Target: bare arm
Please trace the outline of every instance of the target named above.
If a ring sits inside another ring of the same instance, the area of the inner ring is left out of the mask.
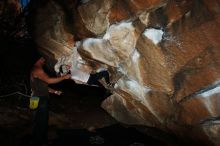
[[[70,75],[66,75],[59,77],[50,77],[42,70],[44,69],[39,68],[37,70],[36,68],[33,72],[33,75],[43,81],[49,84],[53,84],[58,83],[66,79],[69,79],[70,77]]]

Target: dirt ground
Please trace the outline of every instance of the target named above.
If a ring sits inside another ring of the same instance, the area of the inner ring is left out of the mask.
[[[133,128],[126,128],[116,121],[100,107],[101,102],[106,98],[104,89],[82,85],[78,85],[71,81],[65,81],[52,87],[63,91],[61,96],[50,95],[50,111],[48,135],[49,144],[53,146],[63,146],[67,145],[84,146],[94,145],[115,146],[144,146],[148,144],[159,145],[165,145],[158,141],[139,132]],[[0,98],[0,146],[27,146],[31,137],[32,115],[32,111],[28,108],[29,98],[18,95],[14,95],[6,98]]]

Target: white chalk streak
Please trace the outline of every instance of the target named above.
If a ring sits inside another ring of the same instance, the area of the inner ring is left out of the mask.
[[[212,96],[212,95],[220,93],[220,86],[217,86],[217,87],[208,91],[204,92],[200,94],[199,95],[205,98],[208,97]]]
[[[151,29],[146,29],[143,34],[145,35],[143,36],[145,36],[151,40],[152,40],[154,44],[158,44],[162,39],[162,37],[164,33],[162,30],[158,29],[150,28]]]

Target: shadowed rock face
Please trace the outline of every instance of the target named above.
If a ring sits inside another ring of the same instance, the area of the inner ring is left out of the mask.
[[[19,24],[19,23],[15,18],[19,15],[21,6],[17,0],[4,0],[0,1],[0,38],[8,37],[10,35],[16,30],[17,27],[18,29],[21,24]]]
[[[74,67],[73,63],[78,62],[78,68],[89,71],[96,71],[101,68],[107,68],[111,75],[111,81],[116,83],[112,89],[113,94],[102,103],[102,107],[117,120],[126,124],[141,125],[158,128],[175,134],[186,139],[192,139],[199,141],[205,145],[219,145],[220,141],[217,137],[220,135],[219,126],[219,120],[220,110],[218,107],[220,100],[219,80],[220,76],[220,49],[220,31],[219,27],[220,23],[220,0],[185,0],[181,1],[177,0],[172,1],[158,0],[92,0],[77,4],[75,1],[69,1],[50,0],[43,6],[38,7],[33,15],[33,32],[35,39],[40,47],[42,52],[48,56],[48,59],[58,59],[65,56],[64,63],[68,64]],[[80,44],[73,48],[74,44],[73,34],[76,40],[80,40]],[[78,58],[73,56],[78,52],[81,57],[81,63]],[[85,65],[89,66],[89,69],[84,69]]]

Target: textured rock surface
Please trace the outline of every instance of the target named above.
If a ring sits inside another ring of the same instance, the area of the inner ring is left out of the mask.
[[[111,81],[116,81],[114,88],[112,88],[113,95],[108,98],[102,103],[102,107],[116,119],[121,122],[134,125],[142,125],[150,127],[155,127],[175,134],[186,140],[189,139],[200,142],[204,145],[219,145],[219,118],[220,110],[218,106],[219,101],[220,55],[220,31],[219,27],[220,19],[220,0],[214,0],[210,1],[206,0],[165,1],[161,0],[124,0],[120,1],[112,0],[93,0],[78,5],[76,10],[70,6],[73,21],[67,25],[64,18],[67,14],[57,1],[49,1],[45,7],[40,9],[36,17],[35,36],[38,43],[51,57],[57,59],[64,55],[67,56],[67,60],[77,61],[71,57],[73,43],[72,36],[78,39],[82,39],[81,44],[77,49],[75,47],[73,52],[78,51],[82,58],[86,63],[90,64],[93,71],[100,67],[108,68],[111,75]],[[148,30],[153,30],[146,35],[144,32]],[[161,31],[162,37],[160,38],[157,31]],[[72,32],[67,28],[73,28]],[[48,15],[43,16],[44,12]]]
[[[218,106],[220,101],[219,96],[219,94],[213,95],[207,95],[203,93],[204,94],[198,95],[195,97],[186,101],[181,105],[182,107],[179,114],[175,113],[179,116],[180,121],[184,124],[190,125],[194,125],[202,123],[205,120],[214,117],[218,117],[220,113],[219,108]]]
[[[71,53],[71,49],[73,45],[74,40],[73,36],[70,31],[67,30],[67,26],[65,25],[65,21],[66,17],[63,9],[59,4],[58,2],[54,1],[46,1],[36,5],[34,1],[32,4],[33,6],[34,4],[33,8],[37,7],[34,14],[33,15],[31,21],[32,25],[33,35],[41,51],[45,55],[52,58],[57,59],[63,55],[67,55]],[[41,7],[41,9],[37,8]]]
[[[57,138],[62,136],[60,135],[60,131],[69,129],[68,133],[80,134],[79,138],[86,137],[79,132],[79,128],[85,131],[93,131],[93,135],[95,129],[106,127],[118,123],[98,105],[101,103],[103,97],[104,91],[98,88],[94,87],[88,87],[81,85],[77,85],[72,82],[65,82],[65,90],[62,83],[55,87],[63,91],[62,96],[50,95],[50,106],[48,127],[48,138],[52,146],[53,145],[59,145],[61,144],[53,144],[57,142]],[[32,132],[33,116],[33,111],[29,109],[29,98],[18,94],[14,94],[14,95],[0,98],[0,142],[1,146],[25,145],[26,146],[31,145],[27,143],[30,141],[30,136]],[[72,141],[73,137],[77,137],[70,134],[68,140]],[[71,145],[84,145],[83,141],[80,144],[75,142],[76,143]],[[76,130],[76,132],[70,132],[71,130]],[[71,85],[70,89],[66,88]]]
[[[109,25],[109,21],[107,15],[108,17],[109,8],[110,10],[112,1],[110,0],[92,0],[94,1],[90,1],[84,5],[83,4],[80,8],[79,6],[79,13],[86,28],[92,32],[97,35],[101,34],[107,29]]]
[[[19,28],[21,24],[17,21],[16,17],[19,15],[21,6],[19,2],[16,0],[4,0],[0,1],[0,37],[8,37],[8,36],[13,34],[17,27],[18,28]],[[16,23],[16,27],[15,25]]]

